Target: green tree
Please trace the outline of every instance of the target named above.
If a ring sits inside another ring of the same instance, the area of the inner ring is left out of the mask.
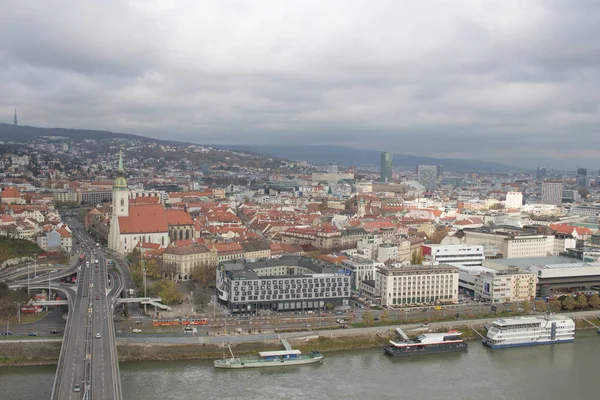
[[[591,296],[589,300],[589,306],[594,309],[596,309],[600,308],[600,296],[596,293]]]
[[[546,311],[548,306],[544,300],[536,300],[535,303],[535,307],[536,311],[540,312],[544,312]]]
[[[549,307],[550,311],[556,313],[561,311],[562,306],[560,301],[558,300],[550,300],[549,303]]]
[[[423,256],[421,248],[420,248],[413,250],[411,257],[411,264],[414,265],[421,265],[423,262]]]
[[[364,322],[367,326],[373,326],[374,322],[374,318],[372,313],[369,311],[365,311],[362,316],[362,318]]]
[[[181,300],[183,296],[179,290],[176,283],[167,279],[163,279],[158,281],[153,284],[152,289],[161,299],[163,303],[167,305],[172,304]]]
[[[576,300],[576,307],[579,309],[586,309],[588,306],[588,302],[587,298],[585,294],[581,293],[582,294],[579,294]]]
[[[521,307],[523,310],[523,312],[528,313],[531,311],[531,302],[529,301],[525,301],[521,303]]]
[[[572,296],[566,296],[562,301],[562,308],[568,311],[572,311],[575,307],[575,301]]]
[[[330,311],[334,309],[335,307],[335,305],[331,303],[326,303],[325,306],[326,309]]]
[[[143,283],[143,275],[140,269],[138,268],[131,270],[131,273],[133,281],[138,289],[142,287]]]
[[[147,276],[153,278],[160,278],[160,272],[157,260],[153,259],[148,259],[150,260],[145,261],[145,265]]]

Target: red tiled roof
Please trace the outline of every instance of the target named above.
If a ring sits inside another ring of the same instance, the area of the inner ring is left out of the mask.
[[[14,187],[7,187],[2,190],[1,196],[3,199],[6,198],[20,198],[20,194],[18,190]]]
[[[147,204],[159,204],[160,200],[158,196],[142,196],[132,199],[130,199],[129,203],[130,205]]]
[[[118,217],[120,233],[122,234],[145,233],[168,232],[168,226],[165,211],[162,205],[135,205],[129,207],[129,216],[125,217]]]
[[[166,210],[166,216],[168,225],[190,225],[195,224],[191,217],[188,213],[182,210]]]

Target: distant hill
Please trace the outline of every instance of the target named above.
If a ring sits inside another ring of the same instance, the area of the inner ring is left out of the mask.
[[[38,138],[42,136],[55,136],[66,137],[72,140],[78,141],[94,139],[125,138],[131,140],[136,140],[144,142],[152,143],[156,142],[178,144],[185,144],[181,142],[160,140],[132,134],[120,133],[116,133],[108,131],[79,129],[53,128],[43,128],[28,126],[24,126],[0,123],[0,140],[20,142],[26,141]]]
[[[248,145],[217,146],[222,148],[266,154],[270,156],[299,161],[304,161],[324,165],[331,162],[335,164],[365,166],[380,166],[380,152],[377,151],[329,145],[320,146],[302,145],[262,145],[258,146]],[[449,171],[459,171],[503,172],[515,169],[510,166],[497,163],[477,160],[455,159],[443,159],[401,154],[394,154],[393,161],[395,166],[412,167],[420,164],[443,165],[443,169]]]
[[[299,161],[306,161],[311,163],[325,165],[331,162],[342,165],[373,166],[380,166],[380,152],[372,150],[361,149],[329,145],[245,145],[221,145],[203,144],[223,149],[266,155],[271,157]],[[17,126],[0,122],[0,140],[20,142],[31,140],[43,136],[57,136],[66,137],[71,140],[80,141],[88,139],[99,139],[122,138],[150,143],[158,143],[178,145],[185,145],[190,143],[150,138],[138,135],[97,130],[54,128],[42,128],[27,126]],[[412,155],[394,154],[394,166],[413,167],[418,164],[443,165],[445,171],[455,171],[505,172],[515,168],[498,163],[476,160],[454,159],[442,159]]]

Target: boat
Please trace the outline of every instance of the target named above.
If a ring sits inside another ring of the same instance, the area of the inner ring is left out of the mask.
[[[432,333],[420,334],[413,340],[409,339],[401,329],[397,328],[396,330],[402,340],[396,341],[390,340],[390,344],[383,347],[385,354],[392,356],[410,356],[432,354],[453,352],[466,351],[468,347],[467,343],[461,338],[462,333],[458,331],[453,330],[443,333]]]
[[[534,345],[573,342],[575,335],[575,323],[571,318],[558,315],[545,315],[543,316],[519,317],[503,319],[499,319],[493,322],[486,336],[483,340],[483,344],[491,348],[498,348],[528,346]]]
[[[288,342],[284,339],[280,339],[284,345],[285,350],[273,351],[267,351],[259,352],[259,356],[236,357],[233,353],[229,344],[227,344],[230,354],[230,358],[224,355],[222,359],[214,361],[214,368],[234,369],[249,368],[276,367],[307,364],[323,362],[324,357],[319,351],[312,351],[307,355],[303,355],[300,350],[292,349]]]

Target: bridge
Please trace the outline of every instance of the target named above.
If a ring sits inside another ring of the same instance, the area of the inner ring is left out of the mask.
[[[171,311],[171,307],[168,306],[161,303],[161,298],[137,297],[132,297],[130,298],[117,298],[116,301],[117,304],[130,303],[137,303],[149,305],[168,311]],[[49,306],[65,305],[69,305],[69,301],[65,299],[66,300],[38,300],[31,303],[32,305]],[[33,285],[32,288],[37,289],[48,289],[47,285],[43,286]],[[60,287],[56,287],[50,286],[56,290],[60,290]]]
[[[68,305],[69,311],[51,397],[52,400],[109,399],[119,400],[122,398],[113,314],[120,294],[132,280],[129,271],[118,267],[119,273],[108,273],[105,256],[102,249],[93,249],[95,242],[81,229],[73,229],[74,234],[79,236],[82,249],[91,265],[87,266],[85,261],[78,260],[67,269],[30,279],[26,279],[14,282],[10,287],[26,287],[61,291],[66,296],[65,300],[39,301],[34,304],[47,305]],[[77,272],[78,278],[76,283],[58,283],[54,280],[68,276]],[[144,298],[138,302],[145,301],[152,305],[163,306],[154,299]],[[92,261],[98,259],[98,264]]]

